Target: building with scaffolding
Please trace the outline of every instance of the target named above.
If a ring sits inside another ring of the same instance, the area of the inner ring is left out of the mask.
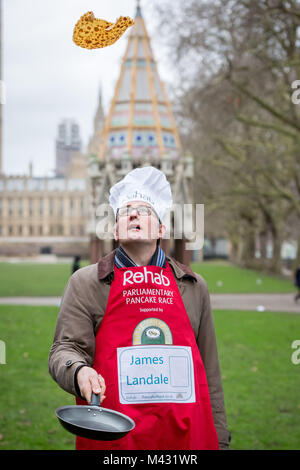
[[[171,106],[162,81],[159,76],[157,65],[139,2],[138,1],[134,25],[130,30],[118,80],[110,107],[102,128],[95,133],[93,140],[95,144],[89,156],[88,177],[89,198],[88,231],[90,239],[90,261],[95,262],[115,245],[110,232],[100,221],[102,215],[101,206],[108,204],[109,188],[134,168],[150,165],[157,167],[164,172],[171,185],[174,203],[181,206],[192,203],[193,157],[184,155]],[[185,248],[185,240],[181,238],[176,240],[162,240],[162,246],[166,252],[173,254],[178,260],[188,263],[191,255]]]

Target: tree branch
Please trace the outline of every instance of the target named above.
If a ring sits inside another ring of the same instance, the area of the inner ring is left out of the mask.
[[[282,134],[297,140],[300,141],[300,136],[297,134],[284,128],[277,125],[264,122],[252,119],[250,119],[244,116],[240,115],[239,115],[235,118],[239,121],[251,126],[262,128],[271,129]]]
[[[298,131],[300,131],[300,124],[297,123],[280,113],[273,107],[266,102],[262,99],[252,93],[245,87],[242,84],[235,81],[231,78],[230,81],[232,84],[234,86],[240,91],[258,104],[272,115],[278,119],[286,124],[287,124],[294,128]]]

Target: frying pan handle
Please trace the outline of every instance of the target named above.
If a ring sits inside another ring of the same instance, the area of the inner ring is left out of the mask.
[[[96,394],[92,392],[91,402],[91,406],[96,406],[100,407],[100,394]]]

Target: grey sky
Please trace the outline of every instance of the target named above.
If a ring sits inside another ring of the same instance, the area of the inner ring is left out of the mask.
[[[75,119],[80,126],[84,149],[93,130],[93,120],[98,100],[100,82],[102,87],[105,112],[108,109],[120,68],[121,59],[127,43],[128,31],[113,45],[106,48],[89,51],[76,46],[72,40],[73,29],[80,16],[88,11],[93,11],[96,17],[114,21],[121,15],[134,17],[136,8],[136,0],[112,0],[108,1],[96,0],[2,0],[3,10],[2,22],[3,26],[3,77],[6,89],[6,103],[3,107],[3,169],[6,174],[28,174],[29,161],[33,162],[34,175],[51,175],[55,165],[55,142],[59,121],[65,118]],[[158,38],[154,36],[156,23],[153,19],[153,7],[158,0],[149,1],[141,0],[142,9],[162,79],[169,84],[172,80],[172,76],[165,62]]]

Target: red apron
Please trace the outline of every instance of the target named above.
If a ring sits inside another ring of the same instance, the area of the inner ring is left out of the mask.
[[[105,314],[96,335],[95,358],[93,368],[104,377],[106,384],[106,392],[103,407],[121,412],[132,418],[136,424],[135,428],[124,437],[115,441],[97,441],[76,437],[76,448],[82,450],[188,450],[219,449],[218,440],[213,421],[209,393],[204,366],[196,343],[194,334],[172,271],[167,262],[166,268],[147,266],[114,269],[114,279],[111,286]],[[77,398],[77,404],[83,405],[88,403]]]

